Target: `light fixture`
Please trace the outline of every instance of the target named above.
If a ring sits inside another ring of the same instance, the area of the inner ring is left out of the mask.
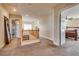
[[[14,7],[13,11],[15,12],[16,10]]]
[[[66,18],[65,22],[69,21],[67,20]]]

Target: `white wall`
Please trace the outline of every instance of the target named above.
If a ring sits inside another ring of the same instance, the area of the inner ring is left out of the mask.
[[[49,25],[48,15],[45,15],[41,16],[39,23],[40,25],[39,24],[40,30],[40,36],[43,37],[48,37],[46,38],[50,37],[49,34],[50,34],[49,29],[50,29],[48,25]]]
[[[50,14],[49,15],[40,16],[40,21],[39,21],[40,26],[39,27],[40,27],[40,35],[42,37],[48,38],[49,40],[51,40],[54,44],[59,46],[59,37],[58,37],[58,33],[59,32],[58,29],[59,28],[57,24],[59,24],[59,21],[56,19],[58,17],[56,14],[55,10],[53,9],[50,10]],[[56,17],[56,18],[53,17]],[[56,16],[55,15],[56,15]]]
[[[62,46],[65,42],[65,36],[66,24],[66,20],[65,22],[66,18],[66,13],[62,12],[61,13],[61,44]]]
[[[50,15],[49,16],[49,20],[48,18],[49,22],[49,24],[50,30],[49,28],[50,32],[49,30],[50,34],[50,41],[51,39],[54,43],[54,9],[51,9]]]
[[[24,24],[26,24],[24,23],[31,24],[33,28],[32,29],[34,30],[36,26],[39,28],[39,18],[34,16],[28,15],[24,16],[22,16],[22,29]],[[30,33],[29,32],[23,31],[24,36],[25,35]]]
[[[52,32],[52,22],[51,18],[52,20],[51,14],[47,15],[44,15],[40,17],[40,22],[39,20],[40,27],[39,25],[40,29],[40,37],[42,37],[46,38],[50,40],[52,40],[52,35],[53,37]]]
[[[35,21],[37,24],[36,25],[39,27],[39,34],[40,34],[40,37],[43,37],[49,39],[49,40],[53,40],[54,36],[53,30],[55,29],[53,28],[54,25],[53,25],[54,23],[52,22],[54,19],[53,18],[54,17],[53,14],[54,14],[54,12],[50,13],[49,15],[39,15],[38,17],[34,17],[29,15],[28,16],[24,16],[22,17],[23,18],[23,24],[25,22],[27,23],[27,22],[30,22],[30,23],[32,22]],[[53,19],[53,20],[52,19]]]
[[[61,7],[57,7],[53,9],[52,8],[49,15],[40,15],[38,19],[39,21],[39,26],[40,32],[40,36],[43,37],[47,38],[53,41],[54,44],[59,46],[60,44],[60,30],[59,32],[60,28],[60,14],[59,13],[61,8],[65,8],[63,7],[67,5],[62,6],[64,5],[61,5]],[[23,19],[27,21],[31,19],[31,21],[36,19],[33,18],[31,16],[30,18],[28,17],[23,17],[25,18]],[[63,40],[61,44],[64,42]]]
[[[0,47],[1,49],[4,45],[4,16],[8,17],[9,18],[8,12],[1,6],[0,7],[0,29],[1,27],[0,32]]]
[[[65,43],[65,32],[66,26],[68,26],[72,27],[73,25],[73,27],[77,26],[75,27],[79,26],[79,24],[78,26],[79,20],[78,19],[74,20],[71,20],[65,21],[66,19],[66,17],[71,17],[69,18],[74,17],[79,17],[78,15],[79,13],[79,5],[72,7],[61,12],[61,25],[62,23],[61,27],[61,45]],[[62,21],[63,21],[64,22],[62,22]]]
[[[66,22],[66,26],[71,27],[79,27],[79,19],[71,19],[73,20],[69,20]],[[79,38],[79,28],[70,28],[73,29],[77,29],[78,36]]]
[[[22,21],[23,25],[25,23],[33,23],[34,22],[39,28],[39,18],[37,17],[32,16],[28,15],[29,16],[22,16]]]
[[[40,32],[40,36],[45,37],[53,41],[54,43],[55,44],[59,46],[61,42],[62,45],[64,42],[65,42],[63,38],[62,40],[64,41],[60,42],[61,38],[60,40],[60,19],[61,21],[60,16],[60,10],[63,8],[72,6],[72,4],[66,4],[68,5],[64,4],[65,5],[61,4],[60,6],[56,7],[53,9],[52,9],[50,14],[48,15],[39,16],[39,24]],[[32,18],[31,18],[32,20],[34,19]],[[28,17],[27,19],[29,19]],[[25,20],[26,20],[26,19],[25,18]]]
[[[66,17],[70,18],[74,18],[76,19],[69,20],[66,22],[67,26],[71,26],[76,27],[74,26],[78,27],[79,25],[78,26],[79,22],[79,4],[73,7],[63,11],[62,13],[62,17],[66,20]]]
[[[55,45],[58,45],[58,46],[63,45],[65,43],[65,39],[63,39],[63,36],[66,36],[64,35],[64,32],[61,32],[61,28],[60,27],[61,27],[61,18],[60,15],[62,11],[74,6],[74,4],[59,4],[58,6],[54,7],[54,43]],[[62,37],[61,37],[61,34],[63,35]],[[61,38],[62,38],[62,39]]]
[[[79,27],[79,20],[77,19],[74,20],[73,18],[72,20],[68,20],[66,23],[68,24],[65,26],[74,27]]]

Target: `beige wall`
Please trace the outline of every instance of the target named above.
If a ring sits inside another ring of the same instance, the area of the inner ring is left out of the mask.
[[[8,12],[0,5],[0,47],[1,49],[4,45],[4,16],[8,17],[9,18]]]

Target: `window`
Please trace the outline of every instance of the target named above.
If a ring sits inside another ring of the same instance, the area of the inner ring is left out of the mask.
[[[24,30],[31,30],[32,29],[32,25],[30,24],[24,24],[24,27],[23,25]]]

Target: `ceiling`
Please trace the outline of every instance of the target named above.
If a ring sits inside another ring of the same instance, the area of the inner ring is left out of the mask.
[[[56,6],[58,4],[54,3],[5,3],[7,4],[2,4],[3,8],[4,6],[8,12],[12,14],[16,14],[25,15],[30,14],[33,15],[31,14],[35,15],[33,14],[38,15],[46,15],[50,13],[52,8]],[[17,9],[16,10],[16,12],[13,11],[13,8]]]
[[[30,15],[32,19],[36,18],[40,16],[46,16],[46,18],[48,14],[49,15],[54,7],[58,7],[57,8],[60,6],[69,5],[66,3],[62,4],[58,3],[5,3],[3,4],[4,3],[0,4],[11,14],[14,14],[21,15],[25,22],[26,21],[33,21],[31,19],[29,20],[24,20],[28,18],[29,19],[28,15],[29,16]],[[16,11],[14,12],[13,10],[15,7]],[[73,13],[72,11],[71,13]]]
[[[67,16],[69,18],[79,18],[79,4],[77,4],[77,5],[70,8],[66,10],[65,10],[62,12],[63,16]]]

